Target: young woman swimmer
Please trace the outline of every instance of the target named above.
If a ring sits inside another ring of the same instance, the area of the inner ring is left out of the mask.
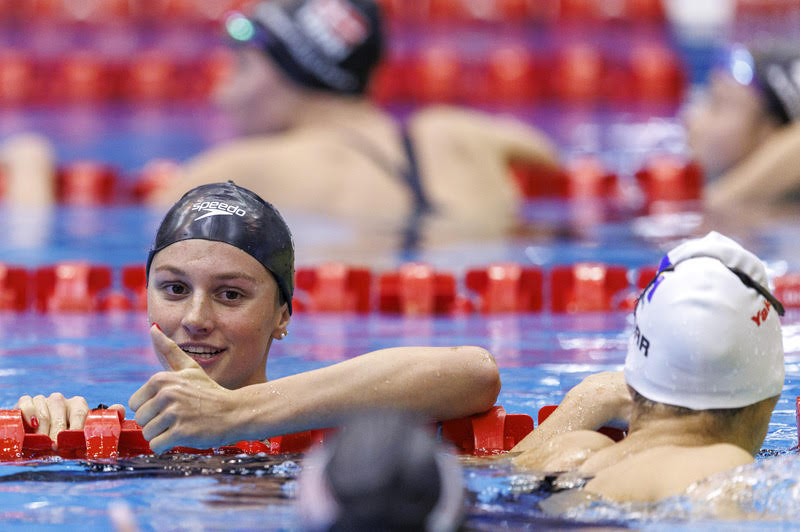
[[[501,386],[493,357],[481,347],[408,347],[385,349],[359,356],[334,365],[268,382],[265,370],[271,343],[288,335],[294,279],[294,251],[290,231],[277,209],[250,191],[229,182],[199,186],[185,194],[168,212],[159,228],[147,262],[148,317],[154,349],[166,371],[153,375],[128,401],[154,452],[162,452],[179,445],[203,448],[333,425],[345,412],[383,406],[412,410],[432,420],[466,416],[492,407]],[[85,398],[56,395],[19,398],[17,405],[27,423],[54,439],[60,430],[82,428],[88,409]]]

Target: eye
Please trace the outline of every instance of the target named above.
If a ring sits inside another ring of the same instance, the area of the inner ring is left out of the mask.
[[[226,301],[236,301],[242,298],[243,294],[237,290],[225,290],[221,292],[221,298]]]
[[[184,285],[180,283],[167,283],[162,286],[162,288],[167,294],[175,296],[179,296],[184,295],[188,293],[188,288]]]

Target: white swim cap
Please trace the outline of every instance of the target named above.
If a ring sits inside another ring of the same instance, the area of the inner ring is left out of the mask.
[[[704,238],[688,241],[669,252],[663,259],[657,276],[641,294],[634,313],[635,328],[630,341],[625,366],[626,382],[641,395],[653,401],[699,410],[743,407],[780,394],[784,384],[784,355],[779,314],[783,315],[783,306],[769,293],[765,266],[757,257],[732,240],[712,231]]]

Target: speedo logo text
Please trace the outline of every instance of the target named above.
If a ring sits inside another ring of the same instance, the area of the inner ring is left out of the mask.
[[[220,215],[231,216],[235,215],[241,217],[246,216],[246,211],[239,206],[224,202],[214,201],[203,201],[201,202],[197,202],[193,205],[191,210],[204,213],[196,218],[195,221],[208,217]]]

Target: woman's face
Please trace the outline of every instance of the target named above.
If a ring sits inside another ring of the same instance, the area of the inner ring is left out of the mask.
[[[289,127],[293,116],[302,99],[302,90],[294,85],[274,64],[272,60],[263,51],[246,47],[236,51],[237,60],[235,69],[230,79],[220,85],[214,96],[218,104],[229,113],[242,134],[256,134],[269,133]]]
[[[225,388],[234,389],[253,384],[266,382],[266,364],[272,339],[279,339],[288,325],[290,318],[286,304],[280,304],[277,284],[269,272],[255,259],[243,251],[226,243],[196,239],[178,241],[157,253],[152,262],[147,293],[148,319],[156,324],[207,372],[209,376]]]
[[[729,75],[719,72],[712,74],[706,94],[698,101],[688,107],[683,118],[686,126],[688,144],[693,156],[701,165],[709,177],[716,177],[729,170],[759,146],[769,132],[775,127],[755,89],[738,83]]]

